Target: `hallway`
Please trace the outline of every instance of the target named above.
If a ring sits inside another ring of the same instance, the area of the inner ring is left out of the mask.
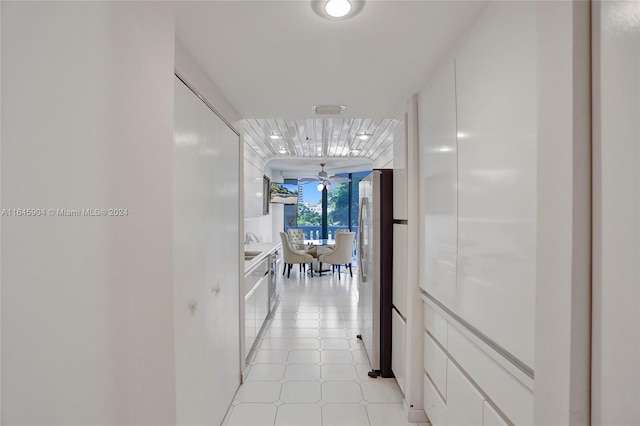
[[[358,283],[356,270],[352,279],[344,269],[340,280],[334,275],[303,277],[295,268],[290,278],[279,281],[280,302],[271,319],[266,323],[262,336],[253,354],[246,381],[240,388],[228,413],[224,425],[408,425],[402,406],[402,394],[394,379],[373,379],[367,376],[370,366],[361,342],[357,338]]]

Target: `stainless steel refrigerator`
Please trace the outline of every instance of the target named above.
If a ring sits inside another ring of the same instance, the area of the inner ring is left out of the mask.
[[[393,169],[376,169],[359,183],[359,191],[360,202],[359,211],[358,246],[358,260],[360,276],[358,286],[359,295],[358,308],[359,338],[361,338],[372,368],[370,376],[394,377],[391,367],[392,329],[392,269],[393,247]]]

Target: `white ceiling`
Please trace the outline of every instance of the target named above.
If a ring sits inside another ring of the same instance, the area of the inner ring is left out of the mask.
[[[378,141],[378,146],[360,155],[370,159],[389,149],[390,141],[381,136],[410,96],[425,85],[429,76],[443,56],[469,27],[485,5],[485,1],[367,1],[360,13],[351,19],[336,21],[323,19],[313,12],[310,0],[271,1],[180,1],[175,3],[177,36],[239,113],[247,119],[248,135],[263,160],[283,156],[274,150],[268,136],[274,126],[282,130],[288,150],[284,157],[303,156],[344,157],[354,156],[344,147],[352,142],[352,130],[368,123],[372,139]],[[346,112],[337,116],[313,116],[312,105],[346,105]],[[322,143],[321,152],[317,151],[317,143]],[[313,139],[311,146],[305,137]]]
[[[340,158],[367,159],[374,162],[381,158],[392,158],[392,146],[394,131],[401,122],[399,119],[358,119],[327,118],[302,120],[284,119],[247,119],[244,126],[245,140],[258,155],[265,161],[274,158],[282,159],[295,158],[313,158],[317,164],[319,158]],[[357,135],[367,135],[368,139],[360,139]],[[279,135],[279,139],[269,138],[273,134]]]
[[[288,159],[273,159],[268,162],[267,166],[275,170],[283,170],[283,178],[295,178],[312,177],[322,170],[321,163],[325,164],[324,170],[330,175],[342,173],[364,171],[372,169],[372,163],[366,159],[360,158],[320,158],[316,159],[304,158],[292,158]]]

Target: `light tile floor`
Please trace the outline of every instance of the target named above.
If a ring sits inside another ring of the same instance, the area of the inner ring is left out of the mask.
[[[280,303],[265,328],[250,362],[245,382],[238,391],[225,419],[225,425],[299,425],[382,425],[387,426],[408,425],[402,407],[403,396],[394,379],[370,378],[367,374],[371,369],[366,353],[358,339],[357,311],[358,307],[357,274],[352,278],[343,271],[339,281],[337,274],[311,277],[302,275],[294,267],[290,279],[285,277],[279,283]]]

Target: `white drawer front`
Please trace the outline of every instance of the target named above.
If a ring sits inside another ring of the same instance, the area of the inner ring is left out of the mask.
[[[454,364],[449,361],[447,369],[447,399],[446,403],[447,411],[447,425],[458,426],[474,426],[481,425],[483,420],[483,412],[484,398],[477,390],[473,384],[466,378]]]
[[[452,358],[456,360],[476,383],[514,424],[533,424],[533,394],[523,383],[518,380],[453,326],[449,324],[448,340],[449,344],[448,351]]]
[[[509,425],[494,409],[490,404],[485,401],[483,411],[483,426],[507,426]]]
[[[425,332],[424,335],[424,366],[425,370],[433,382],[440,394],[446,398],[447,392],[446,384],[447,370],[447,356],[438,346],[429,334]]]
[[[425,411],[432,425],[435,426],[446,425],[447,423],[446,415],[447,411],[445,403],[439,395],[430,379],[425,375],[423,375],[424,394],[423,401]]]
[[[434,308],[427,303],[424,303],[424,326],[439,343],[446,349],[448,344],[447,339],[447,320],[437,312],[436,312]]]

